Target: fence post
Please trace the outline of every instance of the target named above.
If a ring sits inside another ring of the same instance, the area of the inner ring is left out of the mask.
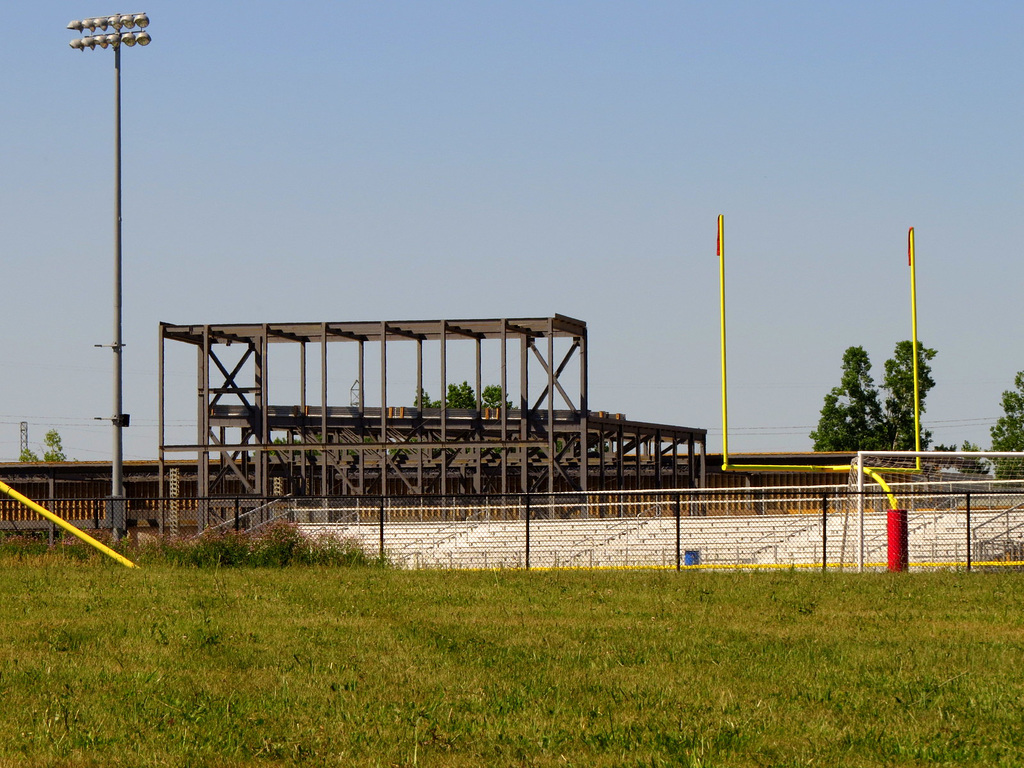
[[[525,566],[526,570],[530,570],[530,520],[531,516],[530,499],[530,495],[527,491],[525,495],[525,522],[526,526],[525,547]]]
[[[828,499],[828,493],[822,495],[822,572],[827,573],[827,521]]]
[[[971,519],[971,501],[969,490],[966,494],[966,545],[967,549],[966,562],[966,568],[969,573],[972,568],[972,542]]]
[[[379,559],[383,562],[385,554],[384,542],[385,538],[385,498],[382,494],[380,498],[379,509]]]
[[[858,533],[857,538],[858,556],[858,573],[862,573],[864,569],[865,541],[864,496],[864,474],[862,470],[860,454],[858,454],[857,464],[858,468],[857,473],[857,479]]]
[[[240,527],[239,512],[240,499],[236,496],[234,500],[234,531],[237,533]]]
[[[676,567],[677,573],[681,568],[681,505],[680,494],[677,492],[675,496],[675,513],[676,535]]]

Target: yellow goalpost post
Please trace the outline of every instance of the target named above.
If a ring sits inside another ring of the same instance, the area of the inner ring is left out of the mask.
[[[854,464],[832,465],[786,465],[732,464],[729,459],[728,448],[728,414],[725,269],[725,246],[724,215],[720,214],[717,220],[717,254],[719,259],[720,301],[722,426],[723,432],[722,471],[780,472],[809,471],[848,473],[853,469]],[[916,436],[916,450],[920,453],[920,404],[919,400],[916,283],[916,269],[914,228],[910,227],[908,235],[908,257],[911,275],[911,298],[915,424]],[[861,462],[858,456],[858,470],[876,482],[886,495],[893,510],[899,509],[899,503],[890,487],[875,468],[860,466]],[[863,545],[859,545],[859,568],[863,568]],[[863,540],[863,518],[861,513],[860,536]],[[920,470],[920,455],[916,461],[916,469]]]
[[[915,240],[914,228],[910,226],[908,234],[908,262],[910,270],[911,295],[912,333],[912,344],[914,391],[915,443],[915,450],[921,453],[919,384],[918,375],[918,343],[917,320],[916,273]],[[921,459],[918,455],[916,462],[917,470],[921,469]]]
[[[728,404],[727,381],[726,330],[724,216],[720,214],[718,218],[718,239],[717,252],[719,259],[720,297],[721,360],[722,398],[723,454],[722,471],[796,471],[849,472],[851,465],[761,465],[747,464],[739,465],[730,463],[728,451]]]
[[[27,507],[99,551],[123,565],[130,568],[137,568],[138,566],[130,560],[90,536],[4,483],[0,480],[0,491]]]

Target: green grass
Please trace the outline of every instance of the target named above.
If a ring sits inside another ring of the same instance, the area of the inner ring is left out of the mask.
[[[1020,608],[1024,574],[875,574],[607,572],[408,572],[376,567],[190,568],[156,563],[135,571],[96,559],[81,561],[44,553],[0,560],[0,766],[249,766],[253,765],[462,766],[820,766],[1017,765],[1024,736],[1024,614]]]

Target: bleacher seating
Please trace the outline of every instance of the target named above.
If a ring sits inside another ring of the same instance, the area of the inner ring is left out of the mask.
[[[531,520],[529,528],[529,565],[533,568],[588,567],[674,567],[678,557],[701,567],[820,567],[824,543],[829,567],[856,565],[860,533],[857,513],[828,514],[823,532],[821,515],[807,514],[735,516],[681,517],[677,528],[675,517],[592,518]],[[411,568],[523,568],[527,563],[527,527],[524,521],[470,519],[428,522],[386,522],[384,528],[384,554],[397,566]],[[966,516],[942,511],[915,510],[908,518],[910,563],[947,565],[964,562],[967,553]],[[975,555],[997,551],[1004,541],[1019,546],[1024,540],[1024,510],[980,513],[973,520]],[[379,554],[381,531],[379,520],[324,523],[300,522],[300,529],[309,535],[354,539],[372,556]],[[887,560],[886,514],[872,513],[864,515],[864,540],[865,562],[876,567]],[[297,515],[300,520],[312,517]]]

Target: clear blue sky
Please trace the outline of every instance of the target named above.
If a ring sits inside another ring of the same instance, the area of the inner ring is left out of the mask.
[[[1021,304],[1024,185],[1024,6],[1017,2],[490,2],[154,2],[124,8],[60,1],[17,5],[31,14],[9,31],[3,47],[0,210],[1,265],[0,460],[17,458],[20,421],[29,421],[33,446],[54,426],[74,459],[108,460],[111,404],[110,350],[111,332],[113,52],[70,50],[67,21],[103,13],[148,11],[153,44],[123,53],[126,395],[126,458],[156,457],[157,323],[381,320],[572,315],[589,323],[593,407],[637,419],[709,428],[712,452],[721,446],[715,216],[725,213],[729,248],[730,448],[735,451],[806,450],[826,391],[838,383],[843,350],[857,343],[869,350],[877,376],[897,341],[910,337],[906,228],[917,228],[920,339],[938,350],[925,422],[939,441],[987,444],[1002,392],[1024,366]],[[171,366],[173,439],[193,440],[194,359]]]

